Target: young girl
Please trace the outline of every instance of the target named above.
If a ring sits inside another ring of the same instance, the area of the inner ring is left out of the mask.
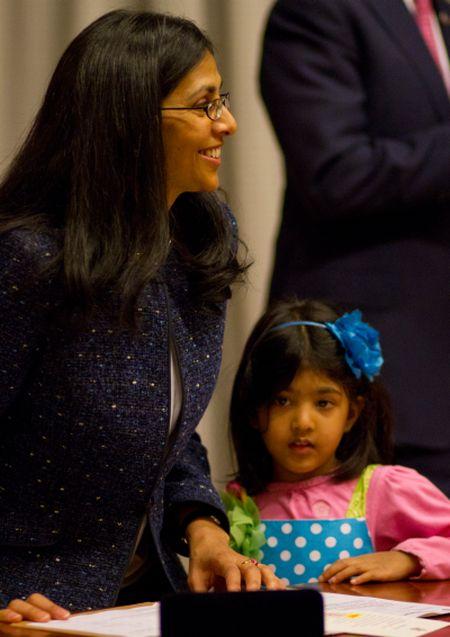
[[[338,583],[348,579],[353,585],[373,581],[391,581],[415,577],[423,579],[445,579],[450,577],[450,503],[446,496],[425,478],[410,468],[385,464],[391,457],[392,418],[387,395],[377,377],[383,362],[377,332],[361,320],[359,310],[342,316],[320,301],[306,300],[278,303],[260,319],[247,342],[234,384],[230,417],[238,464],[237,482],[245,489],[240,493],[243,517],[229,512],[233,537],[249,542],[249,524],[252,511],[246,494],[253,495],[260,512],[266,537],[259,559],[274,566],[277,574],[291,584],[314,581]],[[258,532],[254,530],[253,539],[258,545]]]

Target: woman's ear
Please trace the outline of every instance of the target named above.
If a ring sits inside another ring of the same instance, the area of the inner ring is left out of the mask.
[[[345,431],[345,432],[349,432],[358,419],[365,405],[365,399],[361,396],[357,396],[356,399],[349,401],[349,411]]]

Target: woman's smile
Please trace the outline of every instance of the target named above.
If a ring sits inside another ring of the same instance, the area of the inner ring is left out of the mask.
[[[219,166],[221,163],[221,146],[217,146],[215,147],[206,149],[199,151],[201,155],[207,159],[211,160],[215,163],[214,164]]]

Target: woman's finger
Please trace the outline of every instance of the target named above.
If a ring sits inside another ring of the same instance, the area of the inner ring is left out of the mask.
[[[271,567],[260,563],[259,568],[261,572],[262,582],[268,590],[280,590],[286,588],[286,584],[279,578],[275,574]]]
[[[271,590],[285,589],[285,585],[274,573],[271,567],[263,564],[259,564],[256,560],[235,554],[232,559],[222,559],[217,561],[213,569],[200,568],[195,561],[191,559],[188,580],[190,590],[197,592],[208,592],[213,585],[215,590],[221,589],[229,591],[241,591],[243,588],[248,591],[260,590],[262,585]]]
[[[8,606],[9,610],[13,611],[21,615],[23,620],[28,620],[40,622],[48,621],[52,618],[49,613],[43,610],[24,600],[17,599],[10,602]]]
[[[208,592],[210,588],[210,579],[209,575],[200,569],[196,568],[194,564],[191,563],[189,571],[188,580],[188,585],[190,590],[194,592]]]
[[[245,589],[248,591],[253,591],[261,589],[262,573],[260,566],[256,560],[244,560],[239,566],[241,572],[242,578],[245,583]]]
[[[21,621],[23,619],[21,614],[14,611],[8,608],[5,608],[0,610],[0,622],[7,623],[11,623]]]
[[[242,574],[240,566],[236,564],[230,564],[226,569],[223,576],[225,580],[226,586],[226,590],[232,592],[236,592],[242,590]]]
[[[39,608],[49,613],[52,619],[66,619],[70,616],[70,612],[66,609],[58,605],[43,595],[39,593],[35,593],[28,597],[26,601]]]
[[[70,615],[69,611],[59,606],[44,596],[38,593],[34,593],[25,600],[16,599],[11,601],[8,606],[8,609],[20,614],[24,619],[28,619],[34,621],[48,621],[51,619],[67,619]]]

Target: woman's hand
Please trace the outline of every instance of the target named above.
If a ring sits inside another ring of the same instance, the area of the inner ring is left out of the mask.
[[[271,568],[262,564],[254,563],[244,556],[236,552],[229,547],[229,535],[208,518],[197,518],[187,526],[186,535],[190,550],[190,559],[188,581],[190,589],[196,592],[206,592],[213,588],[216,590],[225,589],[229,591],[240,591],[244,585],[245,590],[250,591],[259,590],[263,584],[268,590],[276,590],[286,588],[283,582],[276,577]]]
[[[342,582],[349,579],[351,584],[357,585],[372,581],[394,581],[403,580],[420,573],[421,567],[419,560],[413,555],[400,551],[393,550],[389,551],[372,553],[350,558],[341,559],[335,562],[326,569],[319,578],[319,582],[327,582],[334,584]]]
[[[5,609],[0,609],[0,622],[9,623],[17,622],[25,620],[31,621],[42,622],[48,621],[52,619],[64,620],[70,616],[70,612],[54,603],[44,596],[38,593],[34,593],[25,600],[17,599],[11,601]]]

